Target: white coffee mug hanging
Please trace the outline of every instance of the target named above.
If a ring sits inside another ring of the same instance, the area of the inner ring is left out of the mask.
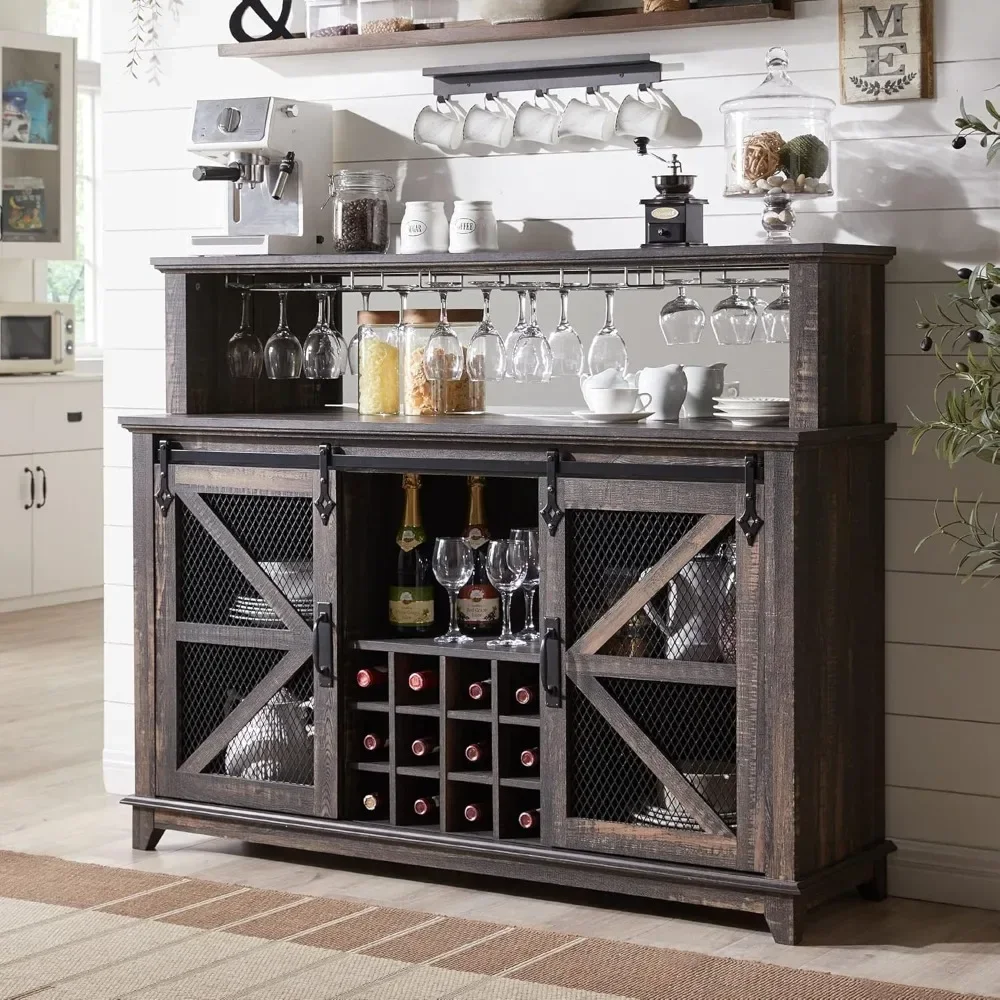
[[[637,96],[628,95],[623,101],[618,112],[615,129],[618,136],[647,137],[655,141],[663,138],[666,134],[671,118],[672,108],[666,97],[657,90],[644,84],[638,86]]]
[[[424,145],[432,145],[449,152],[457,152],[463,141],[463,133],[466,113],[461,106],[444,97],[438,97],[437,107],[425,106],[418,115],[414,128],[414,142]]]
[[[475,106],[469,112],[464,123],[464,139],[466,143],[486,145],[499,149],[506,149],[513,140],[516,111],[511,104],[502,97],[485,94],[483,107]],[[491,103],[498,110],[490,110]]]
[[[413,254],[433,252],[449,252],[449,224],[444,208],[444,203],[439,201],[407,201],[401,227],[400,254]]]
[[[613,138],[619,106],[610,96],[588,87],[584,101],[574,98],[567,105],[560,122],[557,132],[558,138],[576,137],[587,138],[600,142],[607,143]]]
[[[450,253],[468,253],[498,249],[498,226],[491,201],[456,201],[450,228]]]
[[[532,99],[524,102],[520,107],[514,120],[514,138],[520,141],[527,141],[545,145],[554,145],[558,143],[558,128],[566,107],[562,101],[542,90],[537,90]]]

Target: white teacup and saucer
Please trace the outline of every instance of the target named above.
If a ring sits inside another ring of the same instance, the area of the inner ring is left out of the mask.
[[[614,368],[580,380],[581,388],[588,410],[572,411],[577,418],[593,423],[637,423],[653,415],[650,407],[652,399],[649,393],[641,392],[631,384]]]

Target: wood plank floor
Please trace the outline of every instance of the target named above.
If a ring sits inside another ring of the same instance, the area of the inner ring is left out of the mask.
[[[131,851],[129,811],[104,792],[101,773],[102,717],[101,605],[97,602],[0,616],[0,848],[318,895],[357,899],[432,912],[753,959],[853,975],[1000,997],[1000,913],[894,899],[880,905],[864,904],[850,896],[813,913],[802,948],[777,947],[758,918],[503,881],[456,877],[453,873],[372,865],[168,832],[153,855]]]

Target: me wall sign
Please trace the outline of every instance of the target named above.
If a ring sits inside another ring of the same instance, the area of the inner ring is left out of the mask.
[[[840,0],[840,60],[842,99],[845,104],[930,98],[934,96],[933,31],[933,0]]]

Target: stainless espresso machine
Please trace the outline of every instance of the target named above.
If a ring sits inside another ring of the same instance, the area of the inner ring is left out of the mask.
[[[190,150],[215,163],[195,168],[194,179],[200,182],[225,182],[228,231],[217,235],[192,236],[192,246],[208,254],[302,254],[323,252],[331,229],[330,216],[322,209],[328,199],[327,177],[332,158],[332,109],[326,105],[265,97],[201,101],[196,104]]]

